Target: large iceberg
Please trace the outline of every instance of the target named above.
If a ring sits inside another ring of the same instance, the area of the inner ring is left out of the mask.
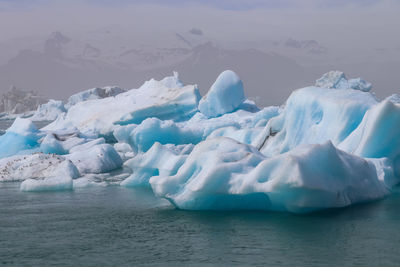
[[[56,121],[41,129],[37,129],[30,120],[18,118],[0,139],[0,181],[22,181],[21,191],[68,190],[99,184],[116,184],[127,187],[150,187],[157,196],[167,199],[176,208],[194,210],[233,210],[244,209],[285,211],[301,213],[323,209],[343,207],[357,203],[380,199],[390,193],[392,187],[400,182],[400,114],[400,102],[397,94],[380,101],[371,91],[371,84],[360,78],[348,80],[343,72],[335,71],[323,75],[315,85],[295,90],[289,97],[284,105],[259,108],[251,101],[245,98],[243,83],[234,71],[223,71],[203,98],[196,85],[183,85],[176,73],[159,81],[151,80],[144,83],[140,88],[127,91],[109,88],[87,90],[72,97],[63,111],[59,102],[50,102],[37,110],[41,117],[57,116]]]

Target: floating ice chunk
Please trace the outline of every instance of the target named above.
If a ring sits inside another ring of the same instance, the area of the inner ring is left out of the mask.
[[[107,86],[109,87],[98,88],[94,88],[86,90],[70,96],[66,105],[68,108],[80,102],[88,101],[89,100],[100,99],[115,96],[124,92],[126,92],[126,90],[115,86]]]
[[[70,190],[72,189],[73,179],[79,177],[79,173],[75,166],[69,160],[65,160],[60,163],[49,173],[49,167],[44,173],[42,170],[40,177],[30,176],[35,178],[26,179],[22,182],[20,186],[20,191],[49,191]]]
[[[230,70],[226,70],[220,74],[205,96],[200,100],[199,107],[200,112],[209,117],[216,117],[226,113],[231,112],[235,110],[242,104],[245,99],[243,87],[243,84],[237,74]]]
[[[48,103],[40,105],[39,106],[32,117],[30,119],[33,121],[54,121],[58,116],[59,115],[66,112],[66,110],[62,101],[52,100],[51,98]]]
[[[66,155],[65,157],[71,160],[76,166],[81,174],[92,173],[102,173],[110,171],[121,167],[123,162],[119,155],[111,145],[107,144],[99,144],[91,147],[85,150],[78,150],[73,153]]]
[[[360,78],[356,78],[354,79],[349,79],[348,82],[348,87],[355,90],[359,90],[365,92],[369,92],[372,88],[372,84]]]
[[[0,181],[22,181],[33,177],[37,177],[41,178],[51,176],[56,172],[59,167],[61,163],[65,161],[65,158],[62,156],[51,154],[36,153],[29,155],[18,155],[6,158],[0,159]]]
[[[28,179],[21,183],[20,188],[21,191],[56,191],[71,190],[73,185],[73,181],[71,177],[67,176],[55,176],[53,177],[48,177],[41,179]]]
[[[374,165],[361,158],[336,149],[330,142],[319,145],[309,145],[299,147],[287,153],[271,158],[267,158],[257,151],[254,147],[239,143],[229,138],[216,138],[207,140],[197,145],[175,175],[169,176],[154,176],[150,179],[150,183],[155,193],[159,196],[167,199],[178,208],[194,210],[260,209],[265,210],[276,210],[296,212],[308,212],[320,209],[336,207],[343,207],[351,204],[383,198],[388,192],[386,185],[378,179]]]
[[[347,79],[344,73],[340,71],[331,71],[329,72],[324,74],[321,78],[317,80],[315,86],[318,87],[332,89],[351,89],[358,90],[366,92],[370,91],[372,87],[372,84],[360,78],[358,78],[347,80]]]
[[[29,119],[25,119],[17,117],[15,120],[11,126],[11,127],[7,129],[7,132],[11,132],[22,135],[34,134],[38,133],[38,129],[36,127]]]
[[[132,169],[132,174],[120,184],[127,187],[136,186],[150,186],[149,181],[150,177],[161,175],[163,176],[168,175],[174,175],[178,169],[184,162],[193,145],[187,145],[178,150],[171,147],[164,146],[159,143],[155,143],[147,152],[138,154],[136,157],[127,161],[124,165]]]
[[[347,80],[344,73],[340,71],[331,71],[329,72],[324,74],[321,78],[317,80],[315,86],[317,87],[326,88],[341,89],[345,89],[344,86],[347,85]]]
[[[394,103],[399,104],[400,104],[400,95],[398,94],[394,94],[390,96],[385,99],[388,100]]]
[[[314,144],[323,143],[329,140],[336,146],[341,142],[356,129],[363,119],[365,112],[378,103],[373,95],[369,93],[356,90],[328,90],[323,88],[313,87],[307,87],[294,91],[289,97],[283,110],[279,116],[270,119],[262,134],[254,140],[253,144],[260,149],[265,154],[269,156],[283,153],[289,151],[297,146],[301,144]]]
[[[7,129],[6,133],[0,137],[0,158],[8,157],[17,154],[21,153],[25,150],[29,150],[34,148],[38,146],[38,140],[40,139],[41,135],[37,129],[32,122],[28,119],[17,118],[9,129]]]

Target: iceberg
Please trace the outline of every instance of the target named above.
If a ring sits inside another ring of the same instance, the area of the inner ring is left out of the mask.
[[[361,78],[347,79],[343,72],[334,71],[324,74],[314,85],[295,90],[283,105],[260,108],[245,97],[242,80],[232,71],[223,71],[205,96],[201,97],[197,85],[183,85],[176,73],[159,81],[153,79],[144,83],[140,88],[126,91],[115,87],[88,90],[72,96],[63,111],[61,102],[53,101],[40,107],[33,118],[58,118],[39,131],[29,119],[17,118],[14,123],[0,138],[0,181],[21,181],[21,191],[69,190],[97,185],[118,185],[128,187],[149,187],[158,197],[166,199],[177,208],[191,210],[269,210],[305,213],[323,209],[343,207],[384,198],[400,180],[400,128],[400,96],[393,95],[381,101],[371,91],[372,85]]]

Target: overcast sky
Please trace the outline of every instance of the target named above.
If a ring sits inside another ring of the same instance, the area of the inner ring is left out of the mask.
[[[400,60],[400,0],[221,0],[217,1],[201,0],[0,0],[0,48],[0,61],[14,55],[12,49],[32,48],[36,43],[41,45],[51,32],[58,31],[74,39],[83,39],[90,33],[110,28],[120,35],[115,35],[115,43],[111,42],[109,46],[114,46],[129,35],[137,44],[163,46],[171,34],[187,32],[192,28],[199,29],[211,41],[229,49],[240,49],[255,48],[265,52],[278,53],[295,60],[301,65],[308,66],[358,64],[362,66],[378,63],[391,63],[394,67]],[[310,42],[315,42],[311,52],[306,53],[299,51]]]
[[[360,58],[370,51],[378,50],[382,53],[381,58],[385,60],[397,55],[400,48],[400,34],[398,34],[400,26],[400,0],[268,0],[223,0],[217,1],[173,0],[19,0],[0,0],[0,42],[11,38],[43,34],[58,30],[69,32],[90,30],[110,25],[124,25],[132,32],[143,32],[150,36],[160,31],[173,30],[178,31],[188,27],[196,26],[203,29],[209,36],[227,44],[238,42],[258,43],[267,40],[278,40],[290,37],[301,40],[316,40],[332,52],[332,56],[339,57],[343,52],[347,57],[352,52],[355,59],[360,52]]]

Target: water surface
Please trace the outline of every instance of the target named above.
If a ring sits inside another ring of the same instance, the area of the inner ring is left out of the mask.
[[[29,193],[19,191],[19,183],[0,183],[0,264],[20,266],[98,266],[169,265],[173,266],[210,265],[214,266],[249,265],[313,266],[318,265],[341,266],[359,265],[376,266],[398,266],[400,261],[400,233],[399,229],[400,217],[399,209],[400,199],[400,191],[397,187],[394,193],[385,200],[346,208],[305,215],[295,215],[286,213],[264,212],[197,212],[176,210],[165,201],[155,198],[151,191],[143,189],[129,189],[116,186],[103,187],[99,186],[67,192]]]

